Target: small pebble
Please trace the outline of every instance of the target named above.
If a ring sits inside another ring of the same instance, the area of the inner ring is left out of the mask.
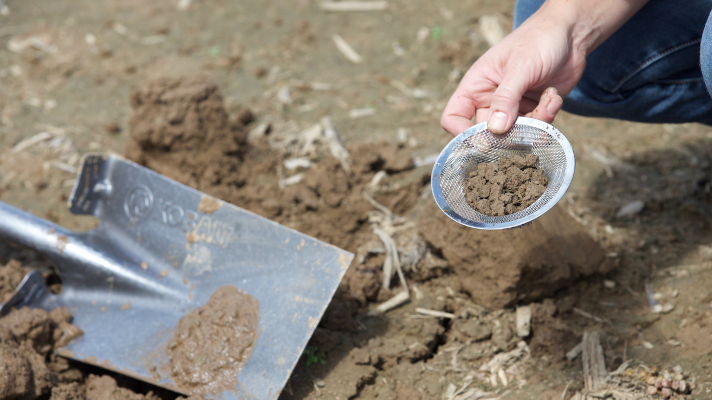
[[[636,215],[642,212],[645,207],[645,203],[641,200],[635,200],[620,207],[616,214],[616,217],[621,218]]]
[[[610,280],[604,280],[604,282],[603,283],[605,288],[611,289],[615,288],[616,284],[614,281]]]

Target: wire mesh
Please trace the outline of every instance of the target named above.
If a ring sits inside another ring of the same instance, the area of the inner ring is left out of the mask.
[[[520,118],[513,128],[505,135],[495,135],[487,130],[485,124],[480,124],[463,133],[464,138],[456,138],[441,154],[433,174],[435,179],[438,170],[439,188],[447,208],[439,201],[440,207],[454,219],[458,220],[452,213],[466,221],[459,221],[469,226],[487,229],[500,229],[499,224],[516,225],[518,220],[532,220],[550,208],[561,198],[571,182],[574,166],[573,153],[567,139],[550,125],[534,120]],[[526,209],[504,216],[491,216],[480,213],[468,204],[464,190],[469,172],[477,169],[477,165],[481,163],[495,161],[503,157],[514,155],[526,156],[530,152],[540,157],[538,166],[549,180],[549,184],[541,197]]]

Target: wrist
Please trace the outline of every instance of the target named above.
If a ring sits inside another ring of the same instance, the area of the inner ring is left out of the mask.
[[[609,37],[645,5],[648,0],[547,0],[539,10],[548,16],[549,20],[558,22],[562,19],[567,28],[573,49],[581,52],[586,56],[591,53],[594,49]]]
[[[541,12],[548,23],[555,23],[562,26],[566,29],[572,49],[581,53],[586,56],[605,40],[603,29],[605,24],[601,15],[595,7],[591,7],[589,3],[585,0],[548,0],[542,6],[538,12]]]

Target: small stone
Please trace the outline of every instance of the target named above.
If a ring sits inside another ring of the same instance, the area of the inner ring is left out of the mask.
[[[616,214],[616,218],[621,218],[636,215],[642,212],[645,207],[645,203],[641,200],[636,200],[626,204],[619,209]]]
[[[611,289],[615,288],[616,284],[615,281],[609,280],[604,280],[603,285],[604,283],[604,287],[608,288],[606,289]]]
[[[453,323],[453,327],[458,331],[467,336],[475,341],[479,341],[489,339],[492,335],[492,331],[490,327],[486,324],[474,319],[469,319],[465,320],[459,319]]]
[[[653,308],[653,312],[662,314],[666,314],[674,310],[674,305],[670,304],[671,303],[667,303],[663,305],[659,304],[656,304]]]
[[[646,349],[653,349],[654,347],[655,346],[651,343],[647,341],[643,341],[642,344]]]
[[[516,329],[518,337],[527,337],[530,335],[531,321],[532,316],[530,306],[523,306],[521,307],[517,307],[516,312]]]

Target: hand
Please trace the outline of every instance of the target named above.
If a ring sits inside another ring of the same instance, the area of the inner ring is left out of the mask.
[[[442,127],[455,136],[471,126],[474,115],[476,123],[487,121],[490,132],[501,134],[509,130],[518,116],[528,116],[551,123],[563,104],[563,99],[576,85],[584,72],[586,51],[575,43],[573,32],[574,21],[570,23],[550,7],[542,8],[502,41],[477,60],[465,75],[446,106],[441,119]]]

